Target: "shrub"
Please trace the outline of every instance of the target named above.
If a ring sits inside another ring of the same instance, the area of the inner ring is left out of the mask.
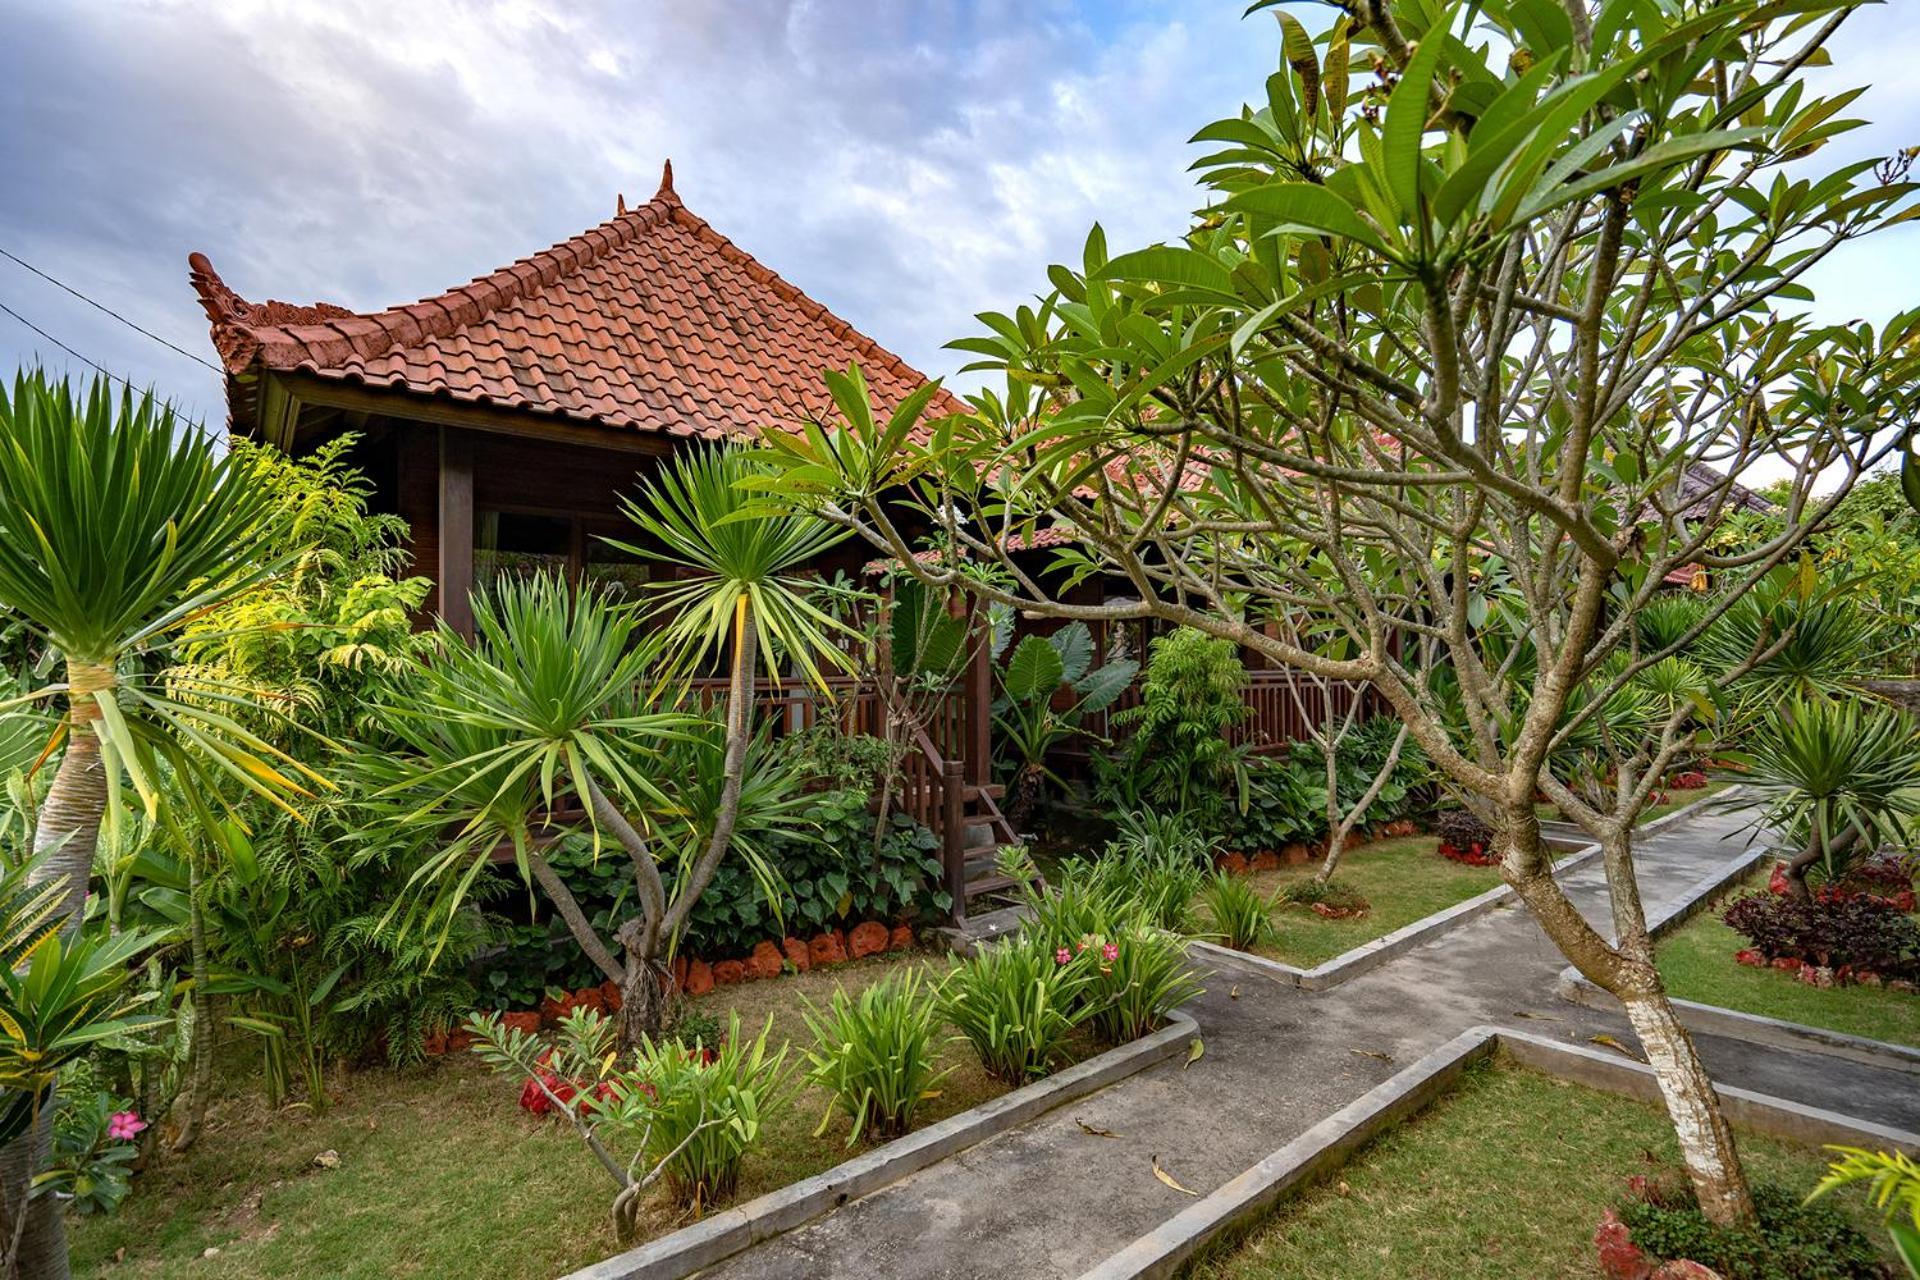
[[[1085,935],[1112,931],[1142,910],[1135,885],[1129,877],[1130,868],[1122,861],[1071,859],[1063,864],[1057,877],[1043,890],[1030,882],[1022,897],[1031,915],[1022,933],[1038,940],[1049,954],[1072,946]]]
[[[1872,1244],[1838,1209],[1826,1204],[1807,1205],[1780,1187],[1758,1185],[1752,1190],[1759,1223],[1753,1228],[1727,1228],[1708,1223],[1689,1194],[1666,1193],[1653,1198],[1630,1201],[1619,1210],[1635,1245],[1658,1258],[1695,1260],[1728,1280],[1876,1280],[1884,1274]]]
[[[1450,859],[1474,865],[1492,865],[1499,860],[1494,848],[1494,834],[1491,827],[1471,811],[1459,809],[1445,811],[1438,815],[1435,824],[1435,831],[1439,839],[1439,852]]]
[[[1752,893],[1736,898],[1722,912],[1722,920],[1768,960],[1797,959],[1825,968],[1872,971],[1888,978],[1920,976],[1920,924],[1886,900],[1865,894],[1801,899],[1768,893]]]
[[[1081,941],[1070,964],[1086,967],[1088,977],[1081,996],[1096,1035],[1108,1044],[1121,1044],[1148,1034],[1164,1024],[1169,1013],[1202,992],[1198,977],[1187,963],[1184,940],[1140,922],[1110,936],[1093,935]]]
[[[1103,799],[1130,808],[1147,805],[1189,814],[1206,827],[1218,828],[1228,810],[1228,801],[1246,759],[1245,750],[1231,742],[1228,731],[1250,713],[1242,694],[1249,678],[1233,642],[1184,627],[1153,639],[1138,705],[1112,715],[1113,724],[1133,729],[1122,750],[1097,779]]]
[[[1246,879],[1222,871],[1214,873],[1208,880],[1200,896],[1212,924],[1213,935],[1224,945],[1235,950],[1249,951],[1272,936],[1273,926],[1269,917],[1270,902],[1258,893]]]
[[[690,1048],[673,1039],[644,1040],[634,1051],[633,1078],[652,1094],[653,1102],[621,1125],[637,1130],[640,1146],[650,1161],[664,1161],[668,1188],[680,1204],[697,1208],[730,1198],[736,1189],[741,1161],[761,1137],[766,1122],[792,1101],[792,1074],[786,1067],[787,1046],[770,1052],[771,1015],[756,1038],[741,1036],[739,1015],[732,1015],[727,1035],[718,1047],[697,1043]]]
[[[851,1145],[867,1130],[889,1138],[909,1131],[916,1108],[948,1072],[936,1070],[941,1022],[937,991],[930,990],[918,970],[911,970],[879,982],[852,996],[837,986],[824,1013],[809,1003],[802,1014],[815,1040],[808,1053],[807,1079],[831,1093],[833,1101],[822,1121],[822,1132],[836,1109],[852,1120]]]
[[[1325,773],[1314,770],[1290,754],[1254,756],[1246,764],[1243,803],[1235,807],[1225,820],[1228,843],[1241,850],[1278,850],[1287,844],[1314,840],[1325,832]]]
[[[1085,967],[1073,963],[1070,945],[1051,948],[1037,935],[1026,932],[980,948],[976,954],[953,969],[942,986],[942,1014],[972,1044],[988,1074],[1015,1087],[1047,1074],[1066,1057],[1068,1038],[1089,1013],[1081,997],[1090,977]]]

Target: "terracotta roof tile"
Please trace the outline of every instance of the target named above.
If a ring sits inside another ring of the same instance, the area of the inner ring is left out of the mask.
[[[926,378],[841,320],[685,209],[672,187],[670,164],[655,198],[571,239],[434,297],[377,313],[357,314],[329,304],[248,303],[225,285],[202,254],[190,255],[191,274],[227,371],[236,379],[259,368],[285,370],[501,408],[526,410],[605,427],[714,438],[796,423],[831,408],[821,373],[860,363],[881,412],[890,411]],[[935,413],[964,411],[964,405],[943,390],[931,406]],[[232,396],[238,428],[246,398],[236,390]]]

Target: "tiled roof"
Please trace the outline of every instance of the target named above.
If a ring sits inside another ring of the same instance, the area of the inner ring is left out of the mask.
[[[582,234],[471,282],[417,303],[364,314],[329,304],[248,303],[225,284],[202,253],[189,256],[193,283],[212,324],[214,343],[230,376],[265,370],[290,371],[616,428],[711,438],[793,423],[832,411],[821,372],[860,363],[879,411],[889,411],[927,379],[688,212],[673,189],[670,162],[655,197]],[[933,414],[961,411],[965,406],[943,390],[929,408]],[[236,419],[249,397],[234,388]]]

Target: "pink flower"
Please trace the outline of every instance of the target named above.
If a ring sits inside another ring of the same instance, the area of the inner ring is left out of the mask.
[[[1069,964],[1072,958],[1072,953],[1065,947],[1061,947],[1056,952],[1055,957],[1057,964],[1064,965]]]
[[[135,1112],[128,1111],[113,1113],[109,1119],[108,1130],[109,1138],[116,1141],[130,1141],[149,1126]]]
[[[1110,942],[1104,945],[1102,949],[1102,955],[1104,960],[1109,963],[1113,962],[1117,959],[1118,953],[1118,949],[1117,944]]]

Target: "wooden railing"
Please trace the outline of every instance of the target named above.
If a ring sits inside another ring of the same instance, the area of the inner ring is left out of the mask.
[[[1356,698],[1363,699],[1362,718],[1378,714],[1385,708],[1378,695],[1361,682],[1333,681],[1323,685],[1284,669],[1251,670],[1243,698],[1251,713],[1228,732],[1230,741],[1247,745],[1257,753],[1278,751],[1290,743],[1310,739],[1313,727],[1325,722],[1328,715],[1343,717]],[[1139,705],[1142,691],[1137,683],[1123,693],[1097,723],[1087,726],[1094,732],[1108,738],[1125,729],[1112,721],[1116,713]],[[1292,686],[1298,681],[1297,697]]]
[[[901,772],[893,802],[897,809],[935,833],[942,842],[942,864],[956,919],[964,919],[965,801],[967,786],[987,781],[990,764],[984,747],[984,719],[989,713],[988,703],[979,704],[977,720],[964,678],[934,703],[924,726],[915,732]],[[829,677],[824,688],[797,679],[787,681],[755,680],[753,713],[756,729],[768,726],[775,739],[801,733],[825,722],[837,725],[842,732],[885,736],[887,707],[872,686],[849,677]],[[704,709],[721,706],[729,694],[728,680],[719,678],[692,681],[692,695]]]

